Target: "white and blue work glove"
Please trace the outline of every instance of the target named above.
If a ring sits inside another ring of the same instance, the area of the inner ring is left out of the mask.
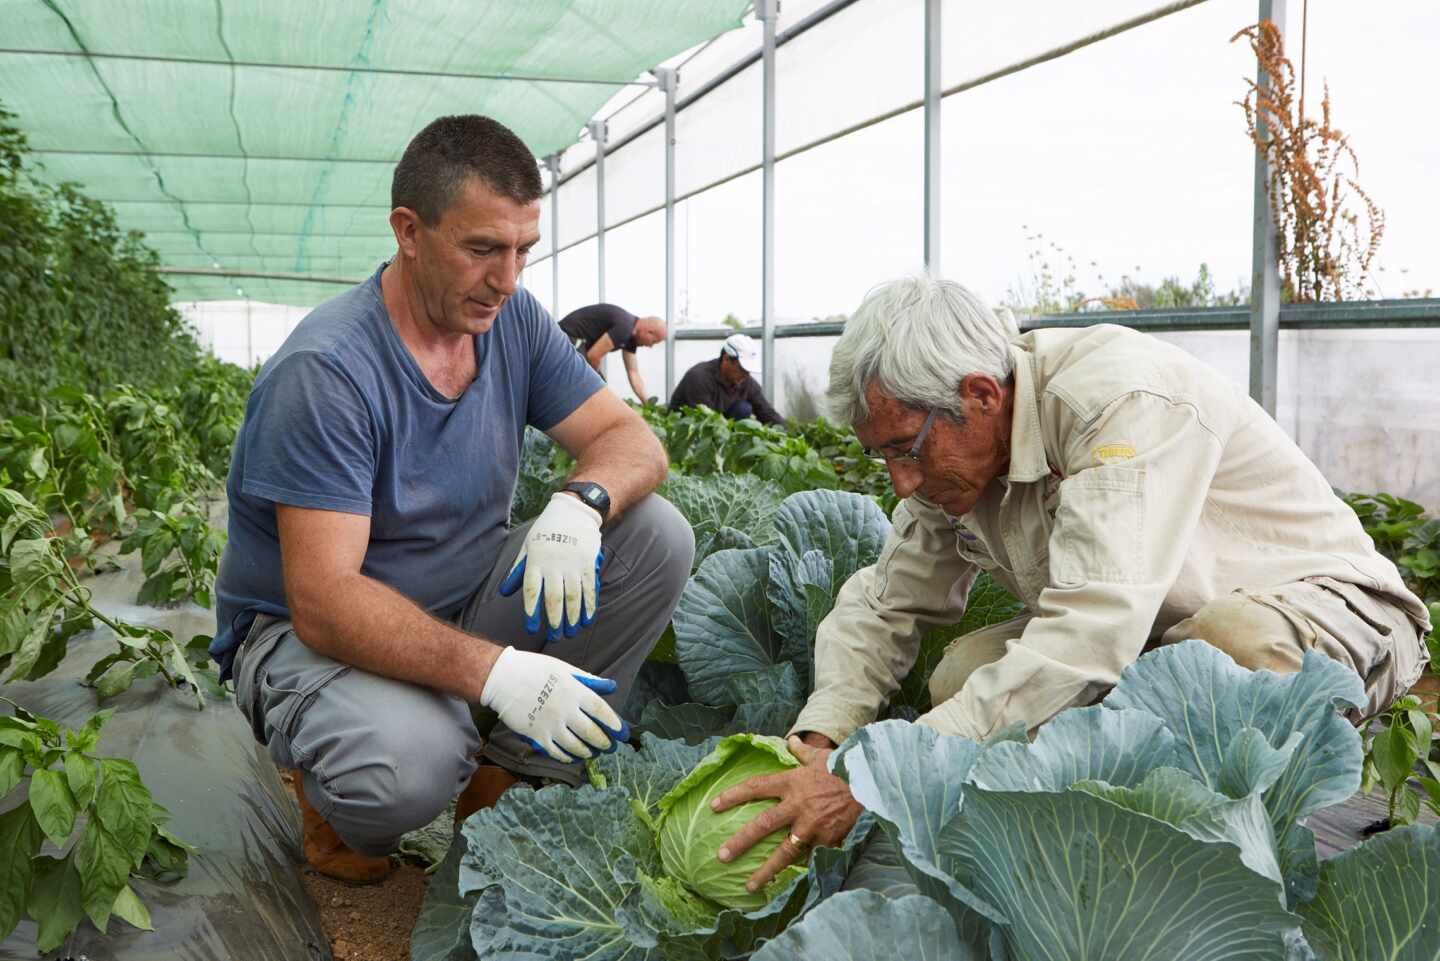
[[[553,494],[545,509],[532,524],[517,560],[500,587],[501,596],[510,596],[523,584],[522,599],[528,633],[535,634],[540,630],[542,605],[548,622],[547,641],[558,640],[562,634],[572,638],[580,627],[589,625],[595,618],[599,600],[601,553],[601,515],[574,496],[561,492]]]
[[[629,727],[600,696],[615,692],[615,681],[597,677],[547,655],[505,648],[494,663],[481,695],[481,704],[495,711],[505,725],[547,755],[562,762],[579,761],[616,750],[619,741],[629,740]]]

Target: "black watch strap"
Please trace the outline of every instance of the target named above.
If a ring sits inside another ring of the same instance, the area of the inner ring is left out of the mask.
[[[566,484],[561,491],[575,493],[588,506],[600,513],[602,524],[608,517],[611,505],[610,497],[607,490],[601,485],[592,481],[580,481]]]

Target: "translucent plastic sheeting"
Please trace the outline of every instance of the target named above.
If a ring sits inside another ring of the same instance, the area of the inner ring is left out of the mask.
[[[264,748],[258,745],[232,700],[211,700],[198,712],[191,695],[171,689],[155,676],[104,703],[117,712],[104,727],[96,755],[132,759],[155,800],[173,814],[168,829],[201,850],[190,857],[188,875],[175,883],[131,882],[150,913],[155,930],[146,933],[113,918],[104,936],[86,919],[53,957],[113,961],[328,961],[330,953],[317,910],[297,876],[300,830],[298,813]],[[92,663],[116,647],[107,630],[104,635],[72,641],[66,658],[53,673],[37,681],[7,684],[4,695],[34,712],[77,728],[98,708],[94,691],[78,684]],[[89,580],[96,606],[112,615],[173,631],[184,643],[193,633],[213,631],[214,614],[191,605],[168,611],[132,605],[142,581],[137,555],[127,556],[125,571]],[[34,958],[35,923],[26,919],[0,947],[0,961],[27,961]]]
[[[756,171],[684,201],[684,223],[677,218],[677,310],[684,322],[692,326],[717,327],[727,314],[732,314],[745,324],[760,323],[762,255],[760,239],[762,195],[761,173]]]
[[[562,248],[595,233],[597,225],[597,174],[595,168],[591,167],[583,171],[562,185],[560,189],[557,244]],[[549,223],[541,225],[542,232],[549,229]],[[607,198],[611,192],[607,182]]]
[[[611,227],[628,219],[643,211],[663,204],[665,199],[665,149],[664,124],[640,136],[621,150],[606,158],[606,222]]]
[[[577,308],[596,303],[598,298],[597,240],[591,239],[561,253],[558,259],[560,286],[560,301],[553,315],[557,321]]]
[[[889,0],[885,3],[859,2],[834,15],[779,48],[776,56],[777,152],[782,152],[862,121],[923,96],[924,32],[924,0]],[[944,15],[963,21],[972,15],[972,6],[949,4]],[[897,170],[897,179],[920,181],[920,169]]]
[[[304,208],[292,229],[295,271],[309,271],[310,239],[325,207],[387,203],[392,169],[407,141],[428,121],[443,114],[480,112],[509,124],[539,157],[574,143],[587,120],[624,84],[676,54],[738,25],[749,0],[489,0],[375,0],[367,4],[296,5],[285,0],[223,0],[198,6],[185,0],[119,0],[105,5],[68,0],[0,0],[0,89],[53,179],[77,181],[93,197],[173,210],[192,245],[173,244],[167,252],[209,255],[229,266],[189,219],[189,204],[222,202],[250,210],[271,204]],[[172,278],[179,300],[210,287],[181,278]],[[141,222],[154,223],[152,214],[132,210]],[[384,253],[380,238],[366,258]],[[313,291],[306,304],[325,299]]]
[[[1188,286],[1205,262],[1220,293],[1250,282],[1254,154],[1237,101],[1254,71],[1253,56],[1229,37],[1255,15],[1249,0],[1212,0],[1054,60],[945,99],[942,108],[942,274],[970,286],[994,304],[1015,290],[1018,301],[1032,304],[1047,268],[1057,288],[1073,275],[1072,289],[1090,298],[1104,295],[1128,276],[1153,286],[1172,275]],[[1015,28],[1006,11],[994,6],[973,11],[970,23],[978,38],[1007,36]]]
[[[684,194],[760,161],[762,152],[762,65],[757,61],[676,115],[676,193]]]
[[[923,270],[923,208],[922,151],[923,115],[914,110],[780,162],[776,167],[776,313],[780,324],[851,315],[869,289],[879,282]]]

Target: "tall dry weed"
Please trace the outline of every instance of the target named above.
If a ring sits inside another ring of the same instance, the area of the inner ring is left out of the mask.
[[[1340,301],[1371,296],[1369,273],[1384,233],[1384,214],[1357,182],[1359,162],[1347,136],[1332,125],[1330,94],[1326,83],[1319,121],[1303,116],[1303,100],[1295,100],[1295,72],[1285,55],[1282,37],[1272,21],[1263,21],[1239,31],[1231,40],[1246,38],[1269,81],[1265,88],[1247,78],[1247,96],[1238,104],[1244,110],[1249,137],[1268,162],[1267,194],[1277,233],[1277,256],[1283,297],[1292,302]]]

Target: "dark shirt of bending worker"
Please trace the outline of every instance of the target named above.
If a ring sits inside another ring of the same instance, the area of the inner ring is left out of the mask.
[[[566,315],[558,325],[594,370],[603,375],[602,365],[606,354],[619,350],[622,354],[629,383],[637,398],[643,402],[649,397],[636,359],[636,349],[662,343],[668,334],[664,319],[654,316],[637,316],[614,304],[602,303],[580,308]]]
[[[697,364],[687,371],[670,398],[669,407],[673,410],[689,406],[707,406],[737,420],[752,417],[765,424],[780,425],[785,421],[766,399],[754,374],[760,371],[760,347],[752,338],[744,334],[735,334],[726,339],[717,358]]]

